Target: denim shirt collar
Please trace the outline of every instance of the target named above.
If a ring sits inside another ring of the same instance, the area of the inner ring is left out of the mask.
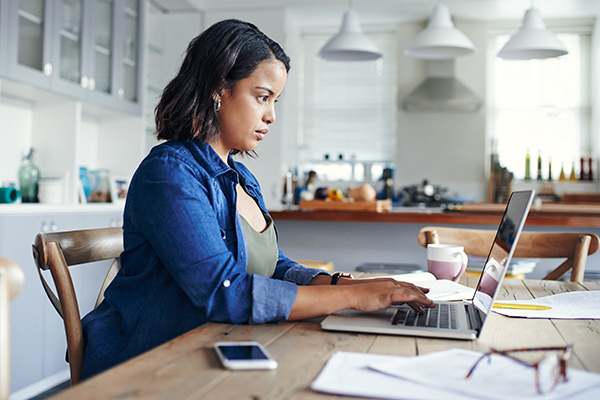
[[[209,175],[215,178],[220,175],[231,174],[231,178],[236,184],[241,182],[248,194],[255,198],[261,198],[260,189],[253,179],[249,179],[246,175],[246,169],[241,164],[234,160],[231,155],[228,155],[228,163],[226,164],[208,143],[204,143],[197,139],[182,142],[189,150],[197,162],[207,171]]]
[[[239,183],[239,172],[227,165],[215,151],[210,144],[202,142],[196,138],[188,141],[184,141],[183,143],[189,150],[194,158],[200,165],[211,177],[215,178],[220,175],[227,174],[232,174],[232,178],[236,184]],[[228,155],[228,162],[233,165],[234,163],[230,155]]]

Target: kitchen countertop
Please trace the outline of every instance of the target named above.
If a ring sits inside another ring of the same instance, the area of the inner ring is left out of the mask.
[[[274,220],[320,221],[339,222],[367,222],[400,223],[445,224],[488,225],[499,225],[505,205],[499,204],[473,203],[465,205],[464,211],[442,211],[438,209],[411,209],[395,208],[390,212],[379,213],[375,212],[341,211],[269,210]],[[600,205],[585,205],[545,204],[540,207],[532,208],[526,221],[526,225],[533,226],[590,227],[600,227]]]

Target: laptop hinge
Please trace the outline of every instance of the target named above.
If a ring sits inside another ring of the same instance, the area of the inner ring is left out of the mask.
[[[472,304],[465,304],[466,313],[467,317],[467,321],[469,326],[469,329],[477,332],[477,336],[479,336],[481,330],[482,324],[482,320],[479,314],[479,310]]]

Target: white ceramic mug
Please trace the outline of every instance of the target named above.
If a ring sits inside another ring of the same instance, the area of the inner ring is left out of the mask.
[[[457,282],[465,271],[468,263],[468,259],[463,246],[439,244],[428,244],[427,249],[427,259],[428,271],[434,275],[438,279],[447,279]]]
[[[48,178],[44,179],[41,179],[38,184],[38,198],[40,203],[53,204],[63,204],[64,200],[64,183],[62,179]]]

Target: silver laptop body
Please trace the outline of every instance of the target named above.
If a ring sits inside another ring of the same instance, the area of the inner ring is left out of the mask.
[[[426,315],[416,315],[407,305],[390,307],[374,312],[362,312],[350,309],[328,316],[320,323],[323,330],[345,331],[414,336],[448,338],[472,340],[479,336],[499,290],[509,265],[534,197],[535,190],[513,192],[509,200],[473,297],[470,301],[456,302],[436,302],[436,307],[428,310]],[[440,316],[446,308],[450,309],[448,318]]]

